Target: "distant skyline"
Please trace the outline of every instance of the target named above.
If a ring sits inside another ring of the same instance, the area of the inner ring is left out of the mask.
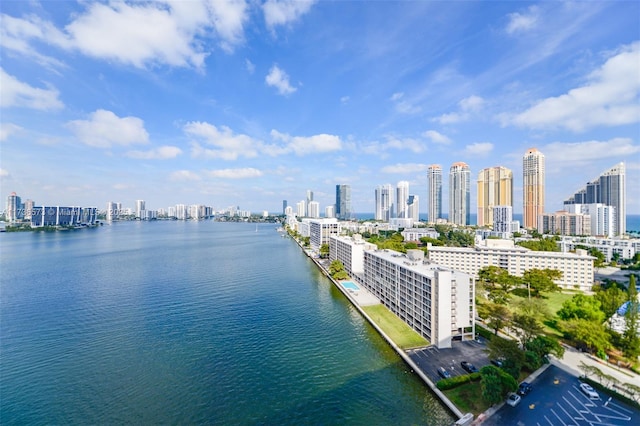
[[[449,167],[458,162],[469,164],[471,184],[470,212],[476,214],[478,173],[484,168],[502,166],[513,170],[513,214],[522,214],[522,157],[529,148],[536,148],[545,155],[545,212],[554,212],[563,208],[563,201],[600,174],[624,160],[627,186],[627,214],[640,214],[640,16],[640,1],[550,2],[459,2],[173,1],[136,2],[6,1],[0,8],[0,190],[3,201],[12,192],[39,205],[73,205],[105,207],[109,200],[134,209],[137,200],[145,200],[147,209],[158,209],[181,203],[210,205],[217,209],[238,205],[244,211],[281,213],[283,200],[293,207],[311,191],[321,210],[335,202],[336,185],[349,185],[352,212],[375,212],[375,191],[377,186],[405,181],[420,200],[420,213],[428,213],[427,170],[432,163],[442,166],[442,214],[449,214]]]

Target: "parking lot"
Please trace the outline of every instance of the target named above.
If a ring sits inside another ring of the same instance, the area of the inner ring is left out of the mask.
[[[523,397],[519,404],[514,407],[505,405],[481,424],[486,425],[561,425],[640,425],[640,410],[618,400],[601,393],[599,399],[593,400],[588,398],[579,388],[580,382],[578,378],[557,367],[552,365],[533,382],[533,390],[527,395]]]
[[[461,366],[461,361],[466,361],[471,363],[478,369],[490,363],[486,353],[486,342],[483,338],[479,338],[479,341],[454,341],[451,348],[441,349],[431,346],[426,348],[408,351],[407,354],[434,383],[442,378],[437,371],[439,367],[443,367],[449,372],[452,377],[463,374],[468,374]]]

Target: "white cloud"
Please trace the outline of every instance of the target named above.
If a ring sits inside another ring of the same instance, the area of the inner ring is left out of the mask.
[[[183,153],[180,148],[172,146],[162,146],[148,151],[130,151],[125,155],[132,158],[141,159],[169,159],[174,158]]]
[[[640,145],[634,145],[632,139],[626,138],[615,138],[610,140],[604,141],[593,140],[587,141],[567,143],[559,142],[554,142],[540,148],[542,152],[544,152],[547,163],[559,163],[566,167],[569,166],[580,166],[608,158],[616,159],[632,158],[640,153]]]
[[[536,128],[565,128],[575,132],[579,132],[597,126],[613,126],[637,123],[640,119],[640,104],[638,100],[640,93],[640,42],[636,42],[630,45],[624,46],[613,56],[608,59],[601,67],[590,74],[587,79],[589,83],[571,90],[566,94],[541,100],[532,107],[514,117],[504,117],[506,121],[521,126]]]
[[[216,178],[235,179],[243,179],[248,178],[259,177],[263,175],[263,172],[257,169],[253,168],[239,168],[235,169],[225,169],[211,170],[206,173],[210,176]]]
[[[205,122],[190,122],[185,125],[183,129],[186,134],[202,141],[206,144],[213,147],[214,149],[203,147],[195,141],[192,145],[192,157],[218,158],[228,160],[235,160],[240,157],[253,158],[258,155],[261,142],[243,134],[235,134],[229,127],[225,126],[217,127]]]
[[[517,32],[521,32],[528,31],[536,27],[539,17],[539,8],[535,6],[530,6],[525,13],[512,13],[508,14],[509,21],[507,25],[505,30],[508,34],[512,34]]]
[[[463,99],[458,103],[459,111],[444,114],[431,120],[442,124],[454,124],[459,122],[466,121],[481,110],[485,103],[484,99],[475,95],[473,95]]]
[[[340,98],[340,102],[343,104],[345,104],[349,102],[350,98],[349,96],[344,96]]]
[[[279,25],[285,25],[295,21],[310,10],[316,0],[267,0],[267,2],[262,6],[266,24],[269,28],[273,28]]]
[[[280,153],[292,152],[300,156],[315,153],[321,153],[325,152],[338,151],[342,149],[342,144],[341,140],[338,136],[326,134],[320,134],[306,137],[302,136],[291,136],[272,129],[271,134],[273,139],[285,142],[285,147],[276,148],[272,146],[266,149],[273,155]]]
[[[279,93],[282,95],[288,95],[295,92],[297,89],[291,86],[289,81],[289,77],[286,72],[280,69],[277,65],[273,65],[269,73],[265,78],[267,85],[273,87],[277,88]]]
[[[429,130],[425,132],[424,131],[423,136],[430,140],[432,142],[438,144],[450,144],[452,140],[448,137],[434,130]]]
[[[0,142],[2,142],[8,140],[9,136],[22,130],[22,128],[12,123],[4,123],[0,122]]]
[[[421,108],[412,104],[411,102],[407,101],[404,97],[404,93],[398,92],[392,95],[390,99],[394,104],[396,111],[402,114],[415,114],[420,112]]]
[[[249,74],[253,74],[255,71],[255,64],[252,63],[249,59],[245,59],[245,64],[246,68],[249,73]]]
[[[89,120],[76,120],[68,122],[66,125],[76,136],[81,142],[87,145],[102,148],[108,148],[114,145],[119,145],[126,146],[134,144],[144,144],[148,143],[148,134],[141,119],[136,117],[118,117],[113,112],[100,109],[92,113]]]
[[[428,169],[428,165],[416,163],[399,163],[397,164],[383,167],[381,171],[384,173],[393,174],[408,174],[424,172]]]
[[[426,146],[422,141],[411,138],[399,138],[392,136],[386,136],[386,142],[381,142],[375,141],[362,143],[357,149],[360,152],[371,155],[384,155],[387,151],[391,150],[410,151],[416,153],[420,153],[426,151]]]
[[[44,89],[33,87],[26,83],[20,81],[15,77],[5,72],[4,69],[0,68],[0,107],[25,107],[40,110],[53,110],[62,108],[65,105],[58,99],[59,93],[55,88]]]
[[[485,156],[490,153],[493,149],[494,145],[488,142],[478,142],[466,146],[464,150],[464,154],[471,156]]]
[[[68,50],[78,50],[86,55],[102,59],[112,60],[142,68],[148,65],[163,64],[174,66],[185,66],[202,67],[207,53],[201,40],[210,39],[216,35],[220,46],[228,52],[244,41],[244,24],[248,18],[246,0],[185,1],[166,0],[142,3],[118,1],[107,3],[85,3],[87,9],[75,15],[73,20],[61,31],[52,24],[31,15],[24,19],[8,17],[9,26],[4,25],[6,15],[3,15],[2,46],[25,55],[35,57],[40,61],[55,61],[32,52],[36,50],[31,41],[41,41]]]
[[[8,170],[0,168],[0,177],[5,178],[10,177],[10,174]]]
[[[199,175],[191,171],[187,170],[181,170],[173,172],[169,175],[169,180],[174,181],[196,181],[201,179]]]

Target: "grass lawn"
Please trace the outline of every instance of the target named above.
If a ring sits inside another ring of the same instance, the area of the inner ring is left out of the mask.
[[[362,308],[391,339],[403,350],[429,345],[428,341],[411,328],[383,305],[373,305],[371,306],[363,306]]]
[[[473,382],[448,390],[443,391],[449,400],[453,403],[464,413],[471,412],[475,416],[487,410],[491,405],[482,398],[481,381]]]
[[[557,319],[556,314],[558,310],[560,310],[564,301],[571,299],[576,292],[564,291],[565,292],[543,293],[541,296],[549,310],[549,312],[553,318]],[[557,329],[550,327],[546,320],[543,326],[545,332],[558,338],[562,338],[562,333]],[[510,301],[514,304],[526,298],[515,295],[512,295],[512,300]]]

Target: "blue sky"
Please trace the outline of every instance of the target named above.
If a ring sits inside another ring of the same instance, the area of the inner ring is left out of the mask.
[[[141,2],[2,1],[0,32],[0,184],[3,199],[12,191],[41,205],[88,205],[104,208],[108,200],[133,208],[136,199],[144,199],[151,210],[181,203],[210,205],[217,209],[238,205],[242,210],[280,212],[283,198],[293,206],[312,189],[322,208],[335,202],[335,184],[351,184],[354,212],[374,212],[374,188],[380,184],[409,180],[411,193],[420,196],[421,212],[426,212],[426,168],[433,163],[443,165],[444,212],[447,208],[448,169],[454,162],[465,161],[472,171],[472,213],[475,209],[475,181],[481,168],[500,165],[514,170],[514,213],[522,212],[522,156],[528,148],[536,147],[546,155],[546,211],[560,210],[563,199],[620,161],[626,161],[628,214],[640,213],[640,2],[507,2],[257,1],[193,1]]]

